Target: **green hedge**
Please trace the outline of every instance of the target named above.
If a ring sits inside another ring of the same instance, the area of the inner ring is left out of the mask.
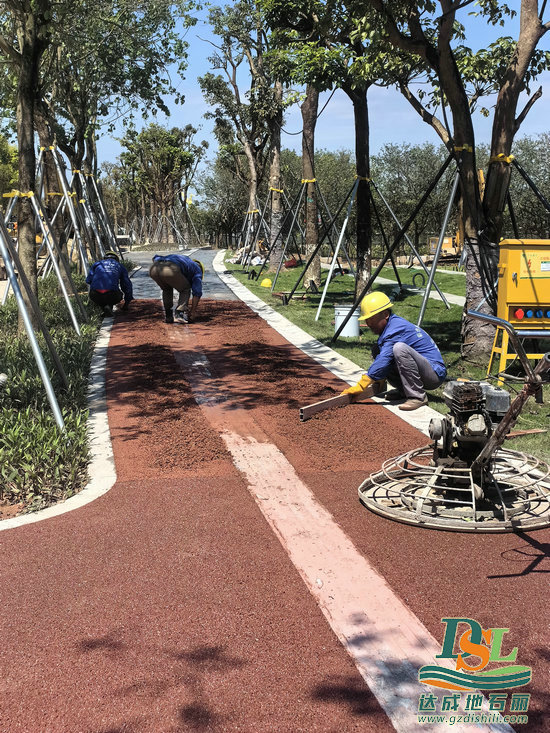
[[[22,502],[27,510],[35,510],[70,496],[81,490],[87,483],[88,448],[86,427],[87,415],[87,395],[89,368],[97,333],[101,320],[99,309],[88,303],[83,277],[75,275],[76,284],[89,312],[90,323],[80,325],[80,337],[74,331],[64,299],[60,296],[55,275],[39,282],[39,298],[41,310],[69,382],[69,388],[65,389],[56,371],[41,333],[37,337],[67,429],[61,432],[55,422],[30,344],[26,335],[17,334],[17,308],[14,298],[9,298],[5,306],[0,308],[0,371],[7,374],[8,380],[0,395],[0,499],[12,503]],[[80,320],[75,303],[75,312]]]

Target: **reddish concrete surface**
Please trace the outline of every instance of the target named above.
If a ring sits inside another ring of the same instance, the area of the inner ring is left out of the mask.
[[[384,459],[425,443],[426,438],[375,403],[366,403],[320,414],[306,423],[299,423],[298,408],[339,393],[343,384],[285,341],[241,303],[203,301],[201,318],[191,326],[162,324],[159,304],[140,300],[132,311],[116,319],[109,348],[107,393],[118,480],[110,492],[86,507],[56,518],[1,533],[0,730],[102,733],[124,731],[388,731],[391,725],[331,630],[251,497],[242,478],[192,394],[186,372],[173,353],[182,349],[206,355],[212,376],[224,384],[219,400],[243,409],[285,455],[299,475],[358,547],[438,640],[442,638],[441,617],[464,615],[492,627],[509,627],[511,644],[519,647],[517,663],[533,666],[529,731],[545,730],[548,705],[548,615],[546,598],[550,531],[523,535],[472,536],[418,529],[387,521],[368,512],[357,500],[357,487]]]

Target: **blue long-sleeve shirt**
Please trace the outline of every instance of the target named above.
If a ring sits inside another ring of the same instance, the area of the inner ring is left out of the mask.
[[[110,256],[91,265],[85,282],[89,285],[91,290],[99,290],[112,291],[123,290],[124,298],[127,303],[133,300],[133,287],[126,268],[115,259]]]
[[[153,261],[157,261],[166,260],[174,263],[178,265],[183,274],[191,284],[191,288],[193,296],[202,297],[202,271],[199,265],[193,260],[187,256],[177,254],[161,255],[156,255],[153,257]]]
[[[377,340],[380,351],[366,373],[375,381],[386,377],[394,359],[393,350],[394,343],[404,342],[427,359],[437,375],[442,381],[446,376],[447,372],[440,351],[431,337],[420,327],[411,323],[405,319],[392,313],[384,330]]]

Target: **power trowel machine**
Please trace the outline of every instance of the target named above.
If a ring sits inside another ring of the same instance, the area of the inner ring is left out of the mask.
[[[516,422],[527,400],[540,391],[550,375],[550,352],[545,354],[533,370],[514,328],[502,319],[471,311],[470,316],[493,323],[506,330],[526,374],[522,390],[512,402],[508,391],[484,381],[450,381],[444,388],[443,397],[449,413],[432,419],[428,429],[432,444],[386,461],[381,470],[371,475],[359,488],[360,501],[369,509],[388,518],[425,527],[463,531],[499,532],[539,528],[550,525],[550,466],[533,456],[502,448],[505,439]]]

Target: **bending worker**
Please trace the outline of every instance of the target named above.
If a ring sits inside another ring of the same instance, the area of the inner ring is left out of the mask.
[[[178,254],[170,254],[168,255],[155,255],[149,273],[150,277],[158,284],[162,291],[162,296],[165,313],[165,323],[174,323],[173,302],[173,289],[177,290],[179,294],[176,310],[176,316],[180,317],[184,322],[193,322],[202,293],[202,283],[204,275],[204,267],[200,261],[191,259],[187,256]],[[189,299],[192,292],[191,307],[189,311]]]
[[[433,340],[423,329],[392,313],[391,308],[392,304],[387,295],[379,291],[368,293],[361,301],[361,314],[358,321],[364,321],[371,331],[378,335],[378,342],[373,348],[374,361],[365,375],[363,375],[357,384],[344,390],[341,394],[360,394],[374,382],[385,379],[396,389],[385,394],[389,401],[406,399],[398,408],[409,412],[428,404],[428,398],[425,390],[435,389],[444,381],[447,372],[440,352]]]
[[[103,313],[108,316],[112,315],[112,306],[119,303],[124,297],[124,304],[121,309],[126,311],[133,297],[133,286],[126,269],[120,262],[119,255],[112,251],[107,251],[103,259],[92,264],[86,278],[86,283],[90,286],[89,297],[93,302],[103,308]]]

